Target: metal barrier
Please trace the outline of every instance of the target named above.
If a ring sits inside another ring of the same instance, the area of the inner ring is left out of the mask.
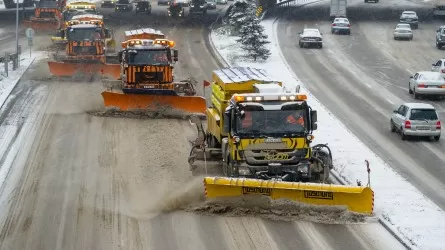
[[[21,46],[19,46],[18,49],[18,53],[13,53],[13,54],[6,52],[5,51],[5,55],[0,57],[0,63],[4,63],[5,75],[7,78],[9,74],[9,62],[13,62],[13,66],[12,70],[16,70],[19,66],[19,62],[21,53]]]

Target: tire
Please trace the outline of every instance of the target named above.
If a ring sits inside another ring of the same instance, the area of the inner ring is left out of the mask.
[[[402,127],[400,130],[401,140],[403,141],[407,140],[407,136],[404,134],[403,129]]]
[[[394,132],[392,133],[396,132],[396,128],[392,120],[390,120],[390,124],[391,132]]]
[[[413,98],[415,99],[419,99],[419,96],[416,92],[414,88],[413,93]]]
[[[321,44],[317,47],[320,49],[322,49],[323,45]]]
[[[303,48],[303,44],[301,43],[299,43],[299,47],[302,48]]]
[[[408,90],[409,94],[413,94],[413,92],[410,87],[410,85],[409,83]]]
[[[348,30],[347,35],[351,35],[351,32],[349,31]]]
[[[331,30],[331,34],[334,34],[335,33],[334,30]]]
[[[394,40],[398,40],[398,38],[394,37]]]
[[[440,140],[440,135],[438,136],[434,136],[433,140],[434,138],[434,142],[435,140],[436,142]]]

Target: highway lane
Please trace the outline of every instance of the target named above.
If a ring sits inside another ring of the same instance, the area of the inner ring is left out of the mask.
[[[103,109],[101,96],[102,86],[98,79],[92,82],[73,81],[65,82],[46,79],[49,74],[45,61],[34,64],[14,90],[11,97],[1,111],[0,132],[2,156],[0,160],[1,170],[5,175],[5,181],[0,186],[0,248],[5,249],[294,249],[296,245],[304,249],[382,249],[387,248],[402,249],[401,245],[374,220],[364,224],[328,225],[303,221],[289,222],[273,221],[249,217],[236,217],[206,216],[177,211],[167,213],[162,211],[175,209],[180,203],[187,203],[189,197],[195,199],[196,193],[202,192],[201,180],[193,178],[188,169],[187,158],[189,150],[188,137],[195,135],[194,129],[187,121],[175,120],[146,120],[89,116],[88,111]],[[199,81],[209,79],[211,70],[218,68],[204,44],[204,28],[210,24],[171,27],[162,22],[156,24],[151,17],[140,17],[139,24],[152,23],[176,42],[180,53],[180,61],[176,67],[179,80],[192,75]],[[131,13],[127,13],[120,19],[124,25],[116,28],[117,33],[137,25],[126,21],[132,21]],[[164,195],[173,195],[174,200],[166,199]],[[162,11],[156,8],[155,13]]]
[[[313,94],[321,101],[363,141],[382,158],[442,208],[445,208],[445,168],[445,148],[444,137],[438,142],[431,142],[423,140],[401,141],[400,136],[389,131],[389,117],[393,109],[402,103],[415,100],[408,93],[407,87],[410,74],[418,70],[429,70],[432,63],[439,59],[440,51],[435,48],[435,38],[434,31],[441,22],[421,22],[418,30],[414,31],[415,40],[407,42],[392,40],[392,31],[397,21],[396,15],[392,16],[390,21],[352,21],[352,36],[331,35],[330,24],[323,16],[317,16],[318,8],[325,8],[321,4],[318,6],[305,6],[282,20],[278,26],[279,42],[286,60]],[[324,46],[322,50],[298,48],[298,40],[296,34],[305,27],[318,27],[324,35]],[[421,100],[432,104],[437,108],[441,116],[445,116],[444,101]],[[298,14],[312,17],[310,18],[295,18]],[[419,12],[424,12],[425,8],[419,6]],[[366,7],[372,12],[372,4]],[[387,12],[398,12],[391,9]]]

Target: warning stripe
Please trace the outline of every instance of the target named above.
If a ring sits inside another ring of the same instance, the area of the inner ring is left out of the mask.
[[[205,197],[207,197],[207,191],[205,178],[203,181],[204,185],[204,189]]]
[[[375,211],[374,210],[374,191],[372,191],[372,208],[371,212]]]

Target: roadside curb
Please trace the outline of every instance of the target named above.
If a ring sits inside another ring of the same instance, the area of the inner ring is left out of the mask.
[[[24,70],[22,75],[15,81],[16,82],[12,84],[13,86],[7,95],[7,96],[1,104],[0,107],[0,109],[3,108],[4,105],[9,98],[10,95],[22,78],[25,73],[34,62],[36,58],[37,57],[33,57],[31,61],[28,66],[26,66],[25,70]],[[6,77],[5,79],[7,79]]]

